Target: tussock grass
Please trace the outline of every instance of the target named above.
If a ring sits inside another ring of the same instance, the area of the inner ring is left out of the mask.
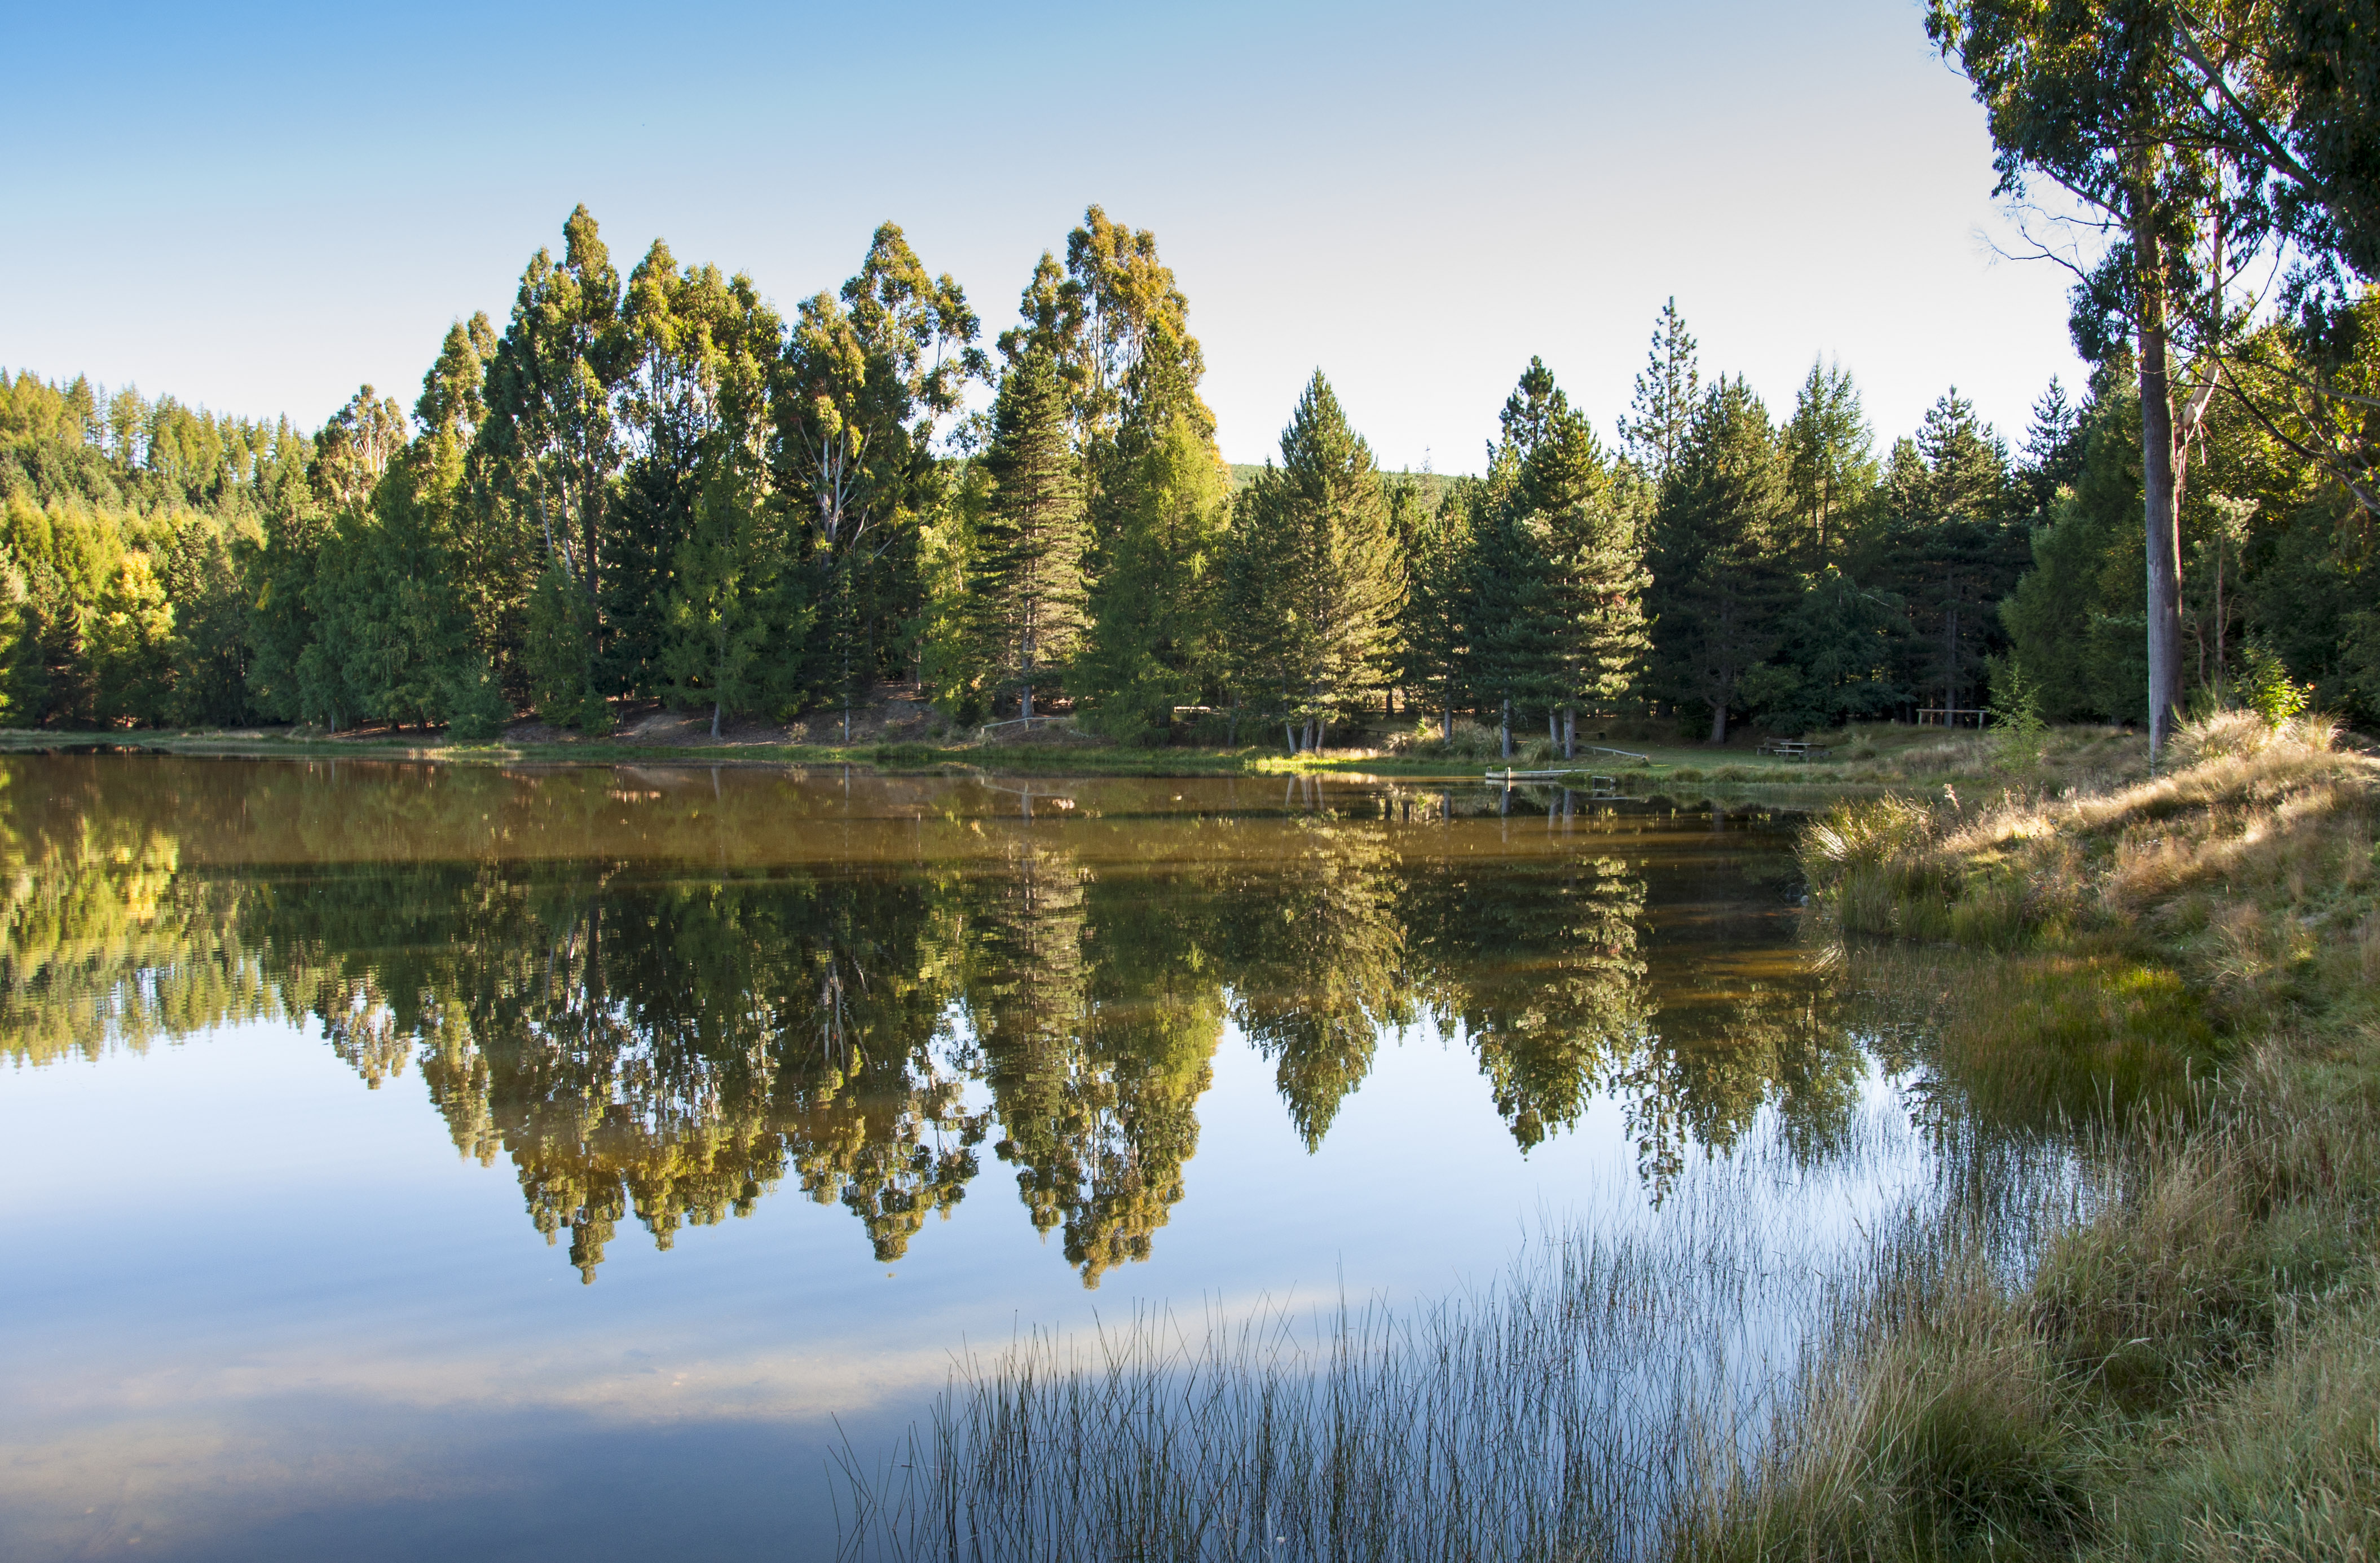
[[[1788,1405],[1754,1456],[1718,1473],[1670,1536],[1674,1555],[1697,1558],[2171,1557],[2214,1559],[2369,1558],[2380,1538],[2380,1058],[2370,981],[2380,766],[2338,750],[2328,726],[2223,715],[2185,730],[2165,771],[2068,798],[2010,788],[1983,808],[1943,798],[1842,806],[1806,837],[1803,859],[1821,902],[1844,930],[1968,943],[2013,952],[1972,965],[1990,997],[1945,1005],[1932,1061],[1979,1113],[2023,1121],[2095,1108],[2080,1143],[2090,1192],[2022,1265],[2011,1266],[1944,1224],[1925,1231],[1862,1299],[1854,1325],[1805,1359]]]
[[[2251,1062],[2218,1117],[2196,1130],[2151,1115],[2099,1138],[2074,1210],[2015,1268],[1984,1225],[1949,1218],[1911,1222],[1881,1246],[1866,1289],[1853,1294],[1840,1328],[1806,1353],[1785,1409],[1749,1457],[1718,1466],[1667,1538],[1670,1556],[1701,1560],[2005,1557],[2270,1558],[2353,1557],[2379,1533],[2380,1270],[2371,1234],[2380,1187],[2380,1143],[2365,1112],[2305,1097],[2285,1060],[2270,1050]]]

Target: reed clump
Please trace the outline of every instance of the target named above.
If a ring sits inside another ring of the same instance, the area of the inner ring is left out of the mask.
[[[2000,1557],[2259,1559],[2370,1558],[2380,1543],[2380,1048],[2362,941],[2373,922],[2380,766],[2338,750],[2325,724],[2221,716],[2184,731],[2165,773],[2070,799],[2008,793],[1981,809],[1947,798],[1841,808],[1805,842],[1803,857],[1821,903],[1846,930],[1962,940],[2018,952],[1989,963],[1989,999],[1947,1007],[1933,1063],[1965,1084],[1975,1110],[2029,1119],[2077,1094],[2100,1106],[2077,1150],[2087,1174],[2072,1214],[2021,1263],[1942,1226],[1879,1272],[1834,1340],[1805,1357],[1793,1395],[1755,1454],[1715,1475],[1669,1538],[1674,1556],[1704,1559]],[[2010,1091],[2029,1061],[2044,1084]]]

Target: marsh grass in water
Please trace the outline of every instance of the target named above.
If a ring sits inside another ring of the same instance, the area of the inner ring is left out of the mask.
[[[1342,1305],[1309,1317],[1285,1307],[1185,1323],[1166,1313],[1140,1313],[1091,1339],[1031,1338],[995,1356],[961,1363],[949,1390],[898,1458],[880,1467],[851,1461],[851,1555],[907,1559],[1449,1559],[1631,1558],[1663,1557],[1789,1407],[1777,1391],[1801,1381],[1794,1365],[1825,1356],[1878,1285],[1874,1245],[1859,1225],[1779,1218],[1780,1197],[1811,1213],[1840,1208],[1848,1190],[1910,1175],[1901,1198],[1881,1206],[1890,1231],[2033,1234],[2072,1204],[2070,1156],[1949,1133],[1922,1148],[1903,1116],[1888,1109],[1860,1117],[1819,1169],[1777,1139],[1682,1182],[1650,1230],[1578,1221],[1534,1240],[1496,1283],[1432,1303]],[[2016,1264],[2029,1239],[1978,1252],[1992,1265]],[[1937,1219],[1946,1200],[1974,1212],[1955,1223]]]
[[[2370,1559],[2380,1547],[2380,1049],[2374,1028],[2380,765],[2337,750],[2322,724],[2219,715],[2185,731],[2162,774],[2144,775],[2126,738],[2045,739],[2024,779],[1840,807],[1806,835],[1801,855],[1823,918],[1848,939],[1844,983],[1876,992],[1877,1048],[1909,1075],[1935,1154],[1933,1184],[1825,1259],[1786,1265],[1752,1232],[1764,1206],[1721,1200],[1643,1240],[1573,1232],[1536,1248],[1499,1287],[1418,1310],[1342,1309],[1303,1336],[1281,1315],[1185,1332],[1157,1315],[1083,1350],[1043,1339],[965,1370],[897,1471],[854,1472],[859,1550],[903,1558],[1658,1558],[1734,1560],[2003,1558]]]
[[[2304,1100],[2274,1059],[2258,1059],[2212,1125],[2195,1130],[2153,1117],[2101,1136],[2071,1218],[2050,1228],[2032,1266],[2012,1270],[1956,1222],[1913,1222],[1883,1245],[1869,1285],[1822,1349],[1806,1354],[1779,1417],[1750,1459],[1712,1475],[1668,1539],[1670,1556],[1706,1560],[2022,1557],[2261,1558],[2367,1557],[2380,1536],[2380,1312],[2371,1231],[2380,1165],[2368,1112]]]
[[[1953,1241],[1911,1244],[1925,1262],[1887,1270],[1836,1348],[1805,1360],[1785,1412],[1754,1458],[1713,1484],[1670,1540],[1674,1556],[1715,1559],[2040,1557],[2230,1559],[2370,1558],[2380,1546],[2380,1050],[2368,972],[2380,766],[2337,749],[2326,724],[2224,712],[2184,730],[2163,773],[2068,798],[2010,789],[1985,807],[1893,801],[1841,807],[1804,839],[1803,857],[1820,901],[1842,928],[2006,949],[1989,1000],[1946,1005],[1933,1055],[1945,1076],[1966,1084],[1975,1115],[2034,1116],[2082,1088],[2100,1109],[2082,1140],[2093,1193],[2018,1271],[1975,1262]]]

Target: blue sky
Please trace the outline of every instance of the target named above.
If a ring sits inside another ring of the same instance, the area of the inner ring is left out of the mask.
[[[1227,456],[1262,460],[1307,374],[1320,366],[1385,463],[1473,471],[1512,382],[1536,353],[1606,430],[1625,404],[1657,309],[1674,293],[1712,371],[1743,372],[1780,413],[1815,357],[1839,357],[1857,376],[1881,438],[1906,431],[1953,382],[2014,439],[2048,376],[2081,377],[2066,336],[2063,273],[1993,258],[1985,236],[2001,234],[1981,111],[1928,47],[1912,0],[1666,4],[745,6],[21,7],[9,17],[13,150],[0,171],[0,363],[315,424],[364,381],[409,399],[449,321],[481,308],[501,320],[524,261],[585,200],[624,268],[658,235],[679,258],[748,272],[781,309],[850,274],[876,222],[898,220],[929,266],[954,273],[996,333],[1043,248],[1058,248],[1087,201],[1156,235],[1190,300]]]

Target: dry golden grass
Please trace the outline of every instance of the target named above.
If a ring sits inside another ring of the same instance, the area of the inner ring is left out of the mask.
[[[2380,1549],[2380,1040],[2373,995],[2380,978],[2380,762],[2339,750],[2328,725],[2226,715],[2186,729],[2162,774],[2133,776],[2074,796],[2009,785],[1981,807],[1955,796],[1842,806],[1806,836],[1803,858],[1822,903],[1847,930],[1989,946],[2012,952],[1966,968],[1986,999],[1945,979],[1932,1060],[1973,1109],[2007,1121],[2102,1106],[2082,1144],[2092,1193],[2023,1265],[1952,1224],[1906,1233],[1835,1347],[1815,1356],[1764,1451],[1718,1480],[1673,1538],[1675,1554],[1700,1558],[2176,1557],[2219,1563],[2373,1558]]]
[[[2058,795],[2005,785],[1992,798],[1961,797],[1954,784],[1923,806],[1904,799],[1841,806],[1807,833],[1803,866],[1849,931],[2010,948],[2076,948],[2153,958],[2178,970],[2234,1021],[2279,1004],[2337,1012],[2342,1022],[2368,1019],[2374,935],[2374,839],[2380,835],[2380,760],[2338,749],[2330,724],[2303,719],[2277,731],[2228,714],[2184,729],[2165,772],[2090,793]]]

